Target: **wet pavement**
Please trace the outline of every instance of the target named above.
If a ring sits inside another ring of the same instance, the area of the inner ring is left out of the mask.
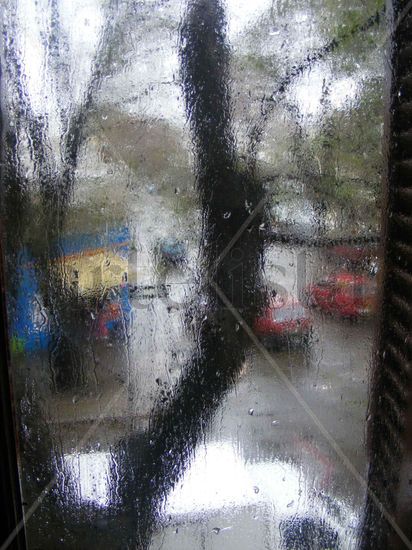
[[[327,526],[333,530],[343,548],[354,548],[365,491],[353,477],[331,446],[277,375],[276,370],[257,350],[253,350],[237,384],[217,414],[211,430],[178,488],[174,491],[165,504],[165,519],[170,513],[171,518],[155,537],[152,548],[280,548],[285,542],[285,521],[303,519],[314,522],[325,521],[323,534],[327,533]],[[367,398],[367,381],[372,327],[370,323],[356,324],[317,316],[314,340],[309,350],[271,353],[276,365],[285,372],[302,397],[352,464],[361,474],[365,475],[365,422]],[[314,537],[313,525],[307,540],[289,548],[309,548],[309,540]],[[313,548],[323,548],[321,535]]]
[[[314,331],[307,347],[285,345],[279,350],[270,350],[270,362],[255,345],[251,347],[236,383],[222,401],[176,486],[164,498],[158,523],[152,540],[151,549],[235,548],[239,550],[254,548],[309,548],[309,538],[317,549],[339,546],[324,546],[338,540],[341,548],[355,548],[365,490],[354,478],[332,446],[336,444],[360,474],[366,475],[365,423],[373,328],[372,319],[354,322],[314,313]],[[110,467],[114,448],[121,437],[148,429],[151,408],[164,388],[173,384],[189,354],[191,344],[182,331],[183,309],[169,307],[166,301],[153,299],[148,310],[135,309],[134,329],[127,346],[121,348],[107,341],[96,344],[93,349],[94,364],[87,391],[44,394],[43,402],[50,428],[59,435],[64,464],[77,486],[79,506],[91,504],[110,511],[113,480]],[[327,440],[279,375],[281,370],[333,440]],[[301,533],[302,541],[294,542],[296,533]],[[146,318],[146,323],[139,323],[139,313]]]

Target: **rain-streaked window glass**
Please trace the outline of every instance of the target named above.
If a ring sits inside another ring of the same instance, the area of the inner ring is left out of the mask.
[[[28,548],[213,550],[356,548],[366,497],[367,453],[366,426],[380,269],[381,182],[387,28],[383,0],[322,0],[8,0],[2,7],[2,140],[1,183],[7,306],[13,392],[18,428],[18,455]]]

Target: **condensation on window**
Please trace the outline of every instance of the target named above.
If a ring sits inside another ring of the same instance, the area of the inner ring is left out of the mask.
[[[388,36],[383,1],[256,0],[148,0],[9,0],[2,10],[2,207],[12,379],[18,426],[18,455],[28,548],[213,550],[355,548],[360,538],[366,494],[368,393],[380,273],[380,230],[385,40]]]

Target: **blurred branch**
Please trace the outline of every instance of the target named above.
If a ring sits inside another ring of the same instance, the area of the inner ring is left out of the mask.
[[[361,178],[355,177],[351,177],[345,176],[336,178],[336,174],[326,173],[318,174],[320,173],[313,172],[306,170],[295,172],[282,172],[280,171],[275,173],[267,174],[260,180],[265,183],[269,183],[274,180],[281,178],[286,178],[292,180],[302,181],[302,177],[306,177],[312,180],[323,178],[332,178],[341,182],[354,182],[364,184],[368,186],[376,185],[372,182]]]
[[[291,68],[282,79],[276,88],[268,97],[265,95],[260,99],[261,107],[261,115],[257,122],[253,125],[249,135],[248,152],[249,164],[255,167],[256,161],[257,150],[269,118],[277,105],[281,102],[288,87],[299,77],[312,68],[316,64],[322,61],[329,55],[339,48],[345,41],[359,34],[367,31],[380,23],[385,11],[385,7],[377,11],[364,22],[356,25],[351,28],[346,32],[341,33],[340,36],[335,37],[323,46],[310,53],[302,60]]]
[[[67,131],[63,133],[61,142],[62,156],[64,164],[62,178],[61,193],[66,201],[68,200],[72,189],[74,174],[77,165],[79,152],[85,137],[85,127],[88,116],[104,79],[111,74],[119,47],[121,45],[124,32],[124,25],[134,17],[141,3],[137,1],[122,3],[122,7],[126,4],[123,14],[119,15],[119,0],[110,0],[106,11],[105,22],[92,64],[91,73],[82,101],[69,118],[67,125]]]
[[[31,157],[34,163],[34,170],[39,182],[47,215],[52,217],[50,226],[57,230],[61,228],[72,187],[80,149],[84,139],[84,129],[88,115],[104,80],[114,68],[114,60],[122,43],[125,23],[132,19],[141,3],[136,1],[124,3],[123,13],[119,16],[119,4],[117,0],[110,0],[106,9],[105,21],[97,49],[92,64],[90,77],[80,105],[71,111],[67,108],[68,117],[65,124],[64,107],[59,100],[63,84],[68,78],[68,69],[66,61],[68,54],[68,44],[61,29],[59,9],[57,0],[50,0],[51,24],[47,44],[47,58],[51,80],[54,85],[63,126],[61,142],[62,171],[59,175],[54,166],[46,118],[34,112],[27,87],[26,80],[16,41],[17,33],[17,17],[15,8],[10,8],[11,16],[5,25],[5,57],[8,79],[12,89],[13,97],[12,112],[19,129],[24,130],[27,136]]]
[[[31,158],[34,164],[34,170],[38,175],[42,174],[44,166],[48,164],[48,159],[47,150],[50,146],[47,136],[47,126],[44,118],[34,112],[27,87],[26,78],[18,52],[16,38],[18,35],[15,7],[10,6],[9,11],[12,12],[12,17],[6,20],[5,15],[3,19],[4,30],[3,34],[4,38],[4,66],[6,71],[7,79],[10,85],[10,100],[7,111],[3,108],[3,116],[7,117],[6,129],[10,129],[14,125],[17,145],[19,144],[21,131],[25,133],[28,141],[29,149]]]
[[[285,244],[291,246],[300,246],[318,248],[327,248],[344,245],[351,246],[376,245],[381,242],[381,238],[379,234],[352,236],[346,236],[337,238],[319,237],[301,237],[289,234],[284,232],[280,232],[276,230],[266,235],[267,242]]]
[[[62,27],[58,0],[50,0],[50,32],[47,38],[46,55],[46,60],[49,71],[51,83],[54,88],[58,110],[59,110],[63,134],[66,130],[64,116],[65,109],[62,103],[64,93],[70,80],[69,53],[70,53],[69,40]]]

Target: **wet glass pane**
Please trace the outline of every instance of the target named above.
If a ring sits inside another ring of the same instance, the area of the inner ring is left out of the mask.
[[[356,548],[366,496],[368,396],[380,274],[380,228],[386,22],[381,1],[247,0],[145,0],[9,0],[3,10],[2,81],[2,198],[13,397],[17,416],[19,463],[28,549],[77,548],[201,549]]]

